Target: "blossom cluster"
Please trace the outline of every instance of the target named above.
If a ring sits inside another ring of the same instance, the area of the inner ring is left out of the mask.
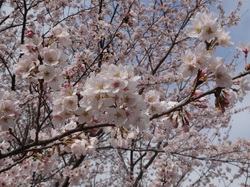
[[[120,147],[129,147],[131,144],[133,139],[136,139],[138,134],[139,134],[139,130],[130,131],[130,132],[123,128],[122,127],[118,128],[114,128],[108,127],[110,128],[105,128],[105,132],[110,133],[110,139],[109,137],[108,141],[111,145],[111,146],[115,148]]]
[[[205,41],[209,43],[213,42],[216,44],[214,45],[219,45],[223,47],[228,47],[233,45],[233,42],[230,41],[231,37],[229,34],[229,32],[225,32],[219,22],[217,14],[213,12],[209,14],[208,14],[204,12],[202,13],[198,12],[195,17],[191,19],[191,25],[187,26],[186,32],[187,31],[187,36],[198,38]]]
[[[84,160],[81,165],[81,166],[74,168],[70,169],[68,166],[63,172],[63,175],[69,177],[69,186],[83,186],[84,183],[87,187],[89,185],[89,181],[87,179],[88,175],[92,175],[89,173],[89,169],[94,166],[94,163],[89,160]],[[101,169],[99,168],[99,166],[97,170]],[[98,173],[99,171],[95,172]]]
[[[147,103],[148,107],[147,105],[147,111],[149,115],[152,115],[157,114],[162,112],[160,111],[164,111],[170,107],[170,103],[168,103],[165,101],[160,101],[160,92],[155,90],[149,90],[149,91],[145,93],[144,99],[145,103]]]
[[[49,38],[39,36],[30,30],[27,31],[25,44],[21,46],[21,53],[24,53],[17,64],[14,65],[14,72],[16,76],[20,78],[25,80],[34,81],[38,79],[45,81],[43,82],[53,89],[58,90],[60,85],[63,83],[63,79],[61,75],[62,71],[66,64],[67,59],[67,55],[63,51],[57,47],[59,42],[63,45],[69,45],[70,43],[69,34],[59,25],[58,25],[50,30],[52,34]]]
[[[2,131],[5,131],[14,126],[14,121],[18,115],[17,102],[15,99],[15,97],[14,93],[6,91],[4,92],[0,92],[0,127]]]
[[[202,81],[209,80],[215,81],[218,86],[223,87],[230,88],[233,84],[232,75],[231,71],[224,63],[224,59],[218,57],[214,57],[215,49],[217,46],[228,47],[232,46],[233,42],[230,41],[231,37],[229,36],[229,32],[224,32],[220,24],[217,19],[219,19],[215,13],[206,14],[208,13],[199,13],[191,20],[191,25],[187,26],[187,36],[198,38],[204,42],[199,44],[194,51],[188,50],[182,55],[181,59],[183,63],[181,64],[180,69],[183,78],[188,78],[191,76],[196,76],[199,70],[202,70],[201,77]]]
[[[73,86],[67,83],[66,83],[60,88],[60,92],[58,94],[56,99],[53,103],[53,124],[55,125],[62,124],[64,123],[66,119],[68,119],[73,116],[73,112],[75,112],[78,108],[78,98],[76,94],[76,89],[73,88]]]
[[[164,158],[159,158],[156,162],[157,174],[156,178],[153,183],[153,185],[158,187],[163,186],[169,186],[173,183],[175,182],[175,181],[178,177],[178,171],[177,167],[171,160],[167,160]]]
[[[80,167],[76,168],[72,170],[66,170],[66,172],[64,174],[65,176],[69,176],[69,181],[70,185],[81,185],[83,181],[86,177],[87,173],[88,175],[86,168],[86,166],[84,164]]]
[[[80,104],[80,108],[77,112],[79,123],[90,122],[88,116],[92,116],[92,119],[99,121],[105,121],[111,124],[115,124],[117,126],[123,126],[127,127],[130,125],[137,127],[141,130],[145,129],[149,121],[149,118],[146,112],[146,107],[144,102],[142,98],[138,93],[137,87],[137,82],[140,78],[139,76],[135,76],[134,73],[133,68],[121,65],[121,64],[117,66],[112,64],[110,65],[104,64],[101,69],[101,72],[97,74],[93,73],[90,76],[87,80],[81,92],[82,98],[79,103]]]
[[[89,154],[89,155],[94,154],[94,152],[96,148],[98,140],[96,137],[87,137],[83,134],[81,134],[75,139],[70,142],[71,144],[65,146],[64,148],[67,152],[71,152],[72,153],[78,157]]]
[[[65,121],[71,118],[79,124],[93,125],[99,123],[106,123],[113,124],[119,128],[114,128],[110,127],[103,129],[111,134],[109,141],[113,147],[122,146],[128,146],[133,138],[135,138],[139,131],[145,129],[149,123],[149,112],[142,96],[138,94],[137,86],[137,82],[140,78],[139,76],[135,76],[133,68],[121,65],[112,65],[104,64],[99,73],[95,72],[91,73],[90,76],[86,81],[83,87],[77,89],[70,84],[66,83],[62,86],[53,104],[53,124],[60,127],[65,123]],[[89,142],[85,136],[80,138],[76,139],[69,149],[73,153],[78,156],[86,154],[90,150],[94,150],[96,143],[91,141]],[[70,127],[70,129],[75,128],[76,124]],[[135,131],[127,131],[132,128]]]
[[[12,167],[8,171],[0,173],[0,186],[12,186],[14,187],[22,185],[26,185],[32,181],[32,176],[36,174],[41,174],[39,175],[46,174],[44,175],[50,174],[52,170],[56,167],[57,167],[58,162],[57,160],[58,156],[58,152],[56,151],[51,155],[46,156],[42,155],[38,155],[37,153],[37,159],[33,159],[32,157],[27,158],[21,165],[17,164]],[[12,163],[6,161],[0,164],[6,164],[11,165]]]

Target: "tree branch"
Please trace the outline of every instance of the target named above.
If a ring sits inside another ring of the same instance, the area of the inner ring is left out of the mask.
[[[22,153],[24,153],[29,151],[28,149],[35,146],[44,146],[48,144],[61,139],[72,134],[77,132],[91,130],[91,129],[107,127],[112,127],[116,126],[113,124],[97,124],[99,125],[92,126],[88,126],[84,127],[83,125],[76,128],[68,131],[60,135],[54,137],[50,139],[38,141],[39,142],[34,142],[27,145],[25,145],[14,150],[4,154],[0,154],[0,160],[4,158],[8,157]]]

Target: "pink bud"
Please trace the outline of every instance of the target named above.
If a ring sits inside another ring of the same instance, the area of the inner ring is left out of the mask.
[[[183,127],[184,132],[189,132],[189,127],[190,126],[186,125],[181,126]]]
[[[192,114],[188,112],[186,112],[187,116],[189,120],[193,120],[194,118],[193,114]]]
[[[195,101],[202,102],[206,102],[208,100],[204,97],[202,97],[197,100]]]
[[[206,70],[202,70],[202,73],[201,71],[200,77],[206,77],[207,75],[207,74]]]
[[[173,127],[176,128],[178,128],[178,123],[176,121],[174,124],[173,122]]]
[[[196,90],[194,93],[195,98],[196,97],[204,93],[202,90]]]
[[[68,83],[64,83],[63,86],[65,88],[69,87],[71,85]]]
[[[245,56],[246,59],[247,57],[249,52],[248,49],[244,49],[246,50],[241,50],[244,52]]]
[[[34,36],[34,32],[31,30],[27,30],[25,36],[25,37],[30,38],[32,38]]]

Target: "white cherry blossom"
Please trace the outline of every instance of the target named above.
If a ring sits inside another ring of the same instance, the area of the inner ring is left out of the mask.
[[[243,52],[244,52],[245,56],[246,59],[248,56],[249,51],[250,53],[250,43],[247,43],[247,44],[241,41],[238,43],[238,45],[237,49]]]
[[[56,65],[60,62],[58,60],[59,54],[58,50],[51,48],[45,48],[43,51],[42,56],[43,54],[44,63],[47,65],[51,65],[49,66]]]
[[[49,82],[51,80],[55,77],[55,71],[54,67],[44,65],[40,65],[38,69],[39,69],[39,74],[38,72],[37,76],[39,79],[43,79],[47,82]]]
[[[215,73],[216,83],[217,85],[221,87],[225,87],[230,88],[233,84],[232,76],[230,75],[230,71],[223,65],[219,65],[216,69]]]

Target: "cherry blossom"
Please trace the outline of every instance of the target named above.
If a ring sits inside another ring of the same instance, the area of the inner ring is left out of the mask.
[[[216,186],[215,181],[222,181],[225,186],[235,185],[249,186],[249,157],[250,142],[246,139],[231,140],[232,115],[249,109],[249,103],[243,102],[249,90],[249,66],[248,61],[249,44],[240,41],[234,56],[230,60],[218,49],[222,47],[234,47],[229,29],[240,22],[239,10],[242,4],[239,0],[237,7],[229,13],[225,11],[222,2],[216,5],[216,1],[194,0],[181,1],[171,0],[153,1],[149,2],[134,0],[121,1],[113,0],[106,1],[58,0],[33,1],[29,0],[17,1],[7,0],[0,4],[0,50],[1,81],[0,88],[0,186],[134,186]],[[244,107],[235,107],[239,101]],[[245,60],[245,70],[240,63]],[[217,13],[209,11],[216,7]],[[239,52],[246,55],[242,57]]]
[[[32,74],[32,71],[35,70],[36,62],[37,64],[36,60],[35,63],[29,56],[23,55],[19,62],[19,63],[14,65],[14,71],[16,75],[22,77],[23,79],[28,78],[29,75]]]
[[[247,44],[243,42],[239,42],[237,49],[238,49],[244,53],[245,54],[245,58],[249,57],[248,56],[248,54],[250,50],[250,44]]]
[[[54,78],[55,74],[55,69],[53,67],[44,65],[40,65],[42,66],[39,66],[38,71],[39,69],[39,73],[37,75],[38,78],[43,79],[48,82],[49,81]]]
[[[71,145],[70,149],[71,148],[72,153],[73,153],[78,156],[85,155],[86,153],[86,146],[85,148],[86,141],[84,140],[77,140]]]
[[[51,29],[52,34],[58,39],[58,41],[65,45],[70,45],[71,43],[71,41],[69,37],[69,33],[63,28],[62,27],[61,25],[57,25]]]
[[[50,48],[52,49],[47,48],[47,49],[45,48],[42,54],[43,55],[44,63],[47,65],[57,65],[58,63],[58,59],[59,53],[56,49]]]
[[[229,87],[229,88],[231,87],[233,83],[232,79],[232,75],[231,77],[230,75],[227,68],[223,65],[219,65],[216,69],[215,76],[217,85],[223,87]]]

